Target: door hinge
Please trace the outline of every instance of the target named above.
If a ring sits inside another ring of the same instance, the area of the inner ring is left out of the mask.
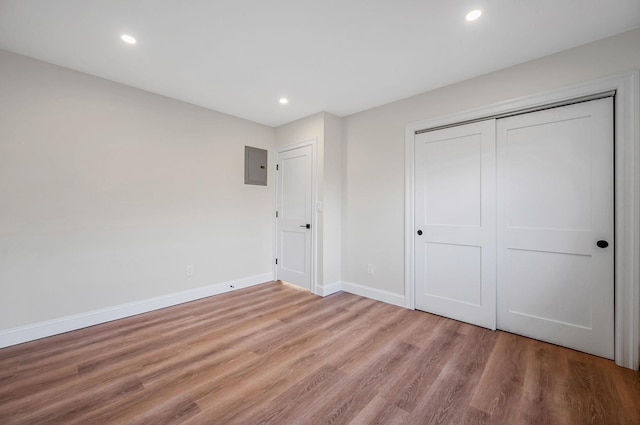
[[[275,262],[276,266],[278,264],[278,260],[276,257]]]
[[[276,218],[278,218],[278,211],[276,211],[275,214]]]
[[[277,163],[276,168],[277,172],[279,170],[279,166]]]

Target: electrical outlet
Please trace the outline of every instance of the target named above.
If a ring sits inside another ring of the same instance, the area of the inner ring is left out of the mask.
[[[367,269],[367,273],[371,275],[374,275],[374,265],[372,264],[368,264]]]
[[[192,265],[187,265],[186,268],[185,275],[188,277],[190,277],[194,275],[194,266]]]

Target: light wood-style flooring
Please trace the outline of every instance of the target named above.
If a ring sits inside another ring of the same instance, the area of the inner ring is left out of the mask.
[[[273,282],[0,350],[0,424],[302,424],[530,424],[579,425],[586,424],[627,425],[640,424],[640,376],[636,372],[618,367],[611,361],[507,333],[491,331],[422,312],[408,310],[343,292],[322,298],[285,284]]]

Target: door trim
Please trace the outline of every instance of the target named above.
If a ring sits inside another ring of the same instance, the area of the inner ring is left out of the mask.
[[[311,198],[312,202],[311,235],[311,286],[310,291],[315,294],[318,294],[317,281],[317,243],[318,239],[317,218],[317,211],[315,207],[317,200],[316,174],[317,168],[316,154],[317,138],[313,138],[305,141],[288,144],[277,147],[276,152],[276,164],[278,164],[280,154],[288,151],[307,146],[312,146],[311,170],[312,180],[312,191]],[[274,225],[273,244],[274,260],[278,252],[278,222],[275,216],[275,212],[277,208],[278,184],[278,171],[274,168],[274,179],[275,185],[273,205],[273,215]],[[277,271],[277,267],[272,260],[272,266],[274,279],[278,281]]]
[[[475,109],[408,124],[405,129],[405,307],[415,309],[414,250],[413,232],[414,222],[414,140],[416,131],[450,125],[533,108],[542,108],[613,90],[615,91],[614,146],[615,268],[615,363],[637,371],[640,365],[640,196],[640,96],[639,88],[640,71],[633,71],[559,89],[485,106]]]

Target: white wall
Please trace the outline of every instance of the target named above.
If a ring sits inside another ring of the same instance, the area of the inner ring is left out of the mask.
[[[275,145],[275,129],[194,106],[0,50],[0,330],[247,277],[272,272],[272,219],[274,182],[270,180],[268,187],[244,185],[244,144],[272,150]],[[194,264],[195,276],[185,277],[185,265]]]
[[[356,114],[344,118],[345,165],[343,219],[343,280],[398,294],[404,294],[404,133],[406,124],[496,103],[569,85],[640,68],[640,30],[636,30],[549,56]],[[367,263],[375,264],[375,275],[367,274]]]

